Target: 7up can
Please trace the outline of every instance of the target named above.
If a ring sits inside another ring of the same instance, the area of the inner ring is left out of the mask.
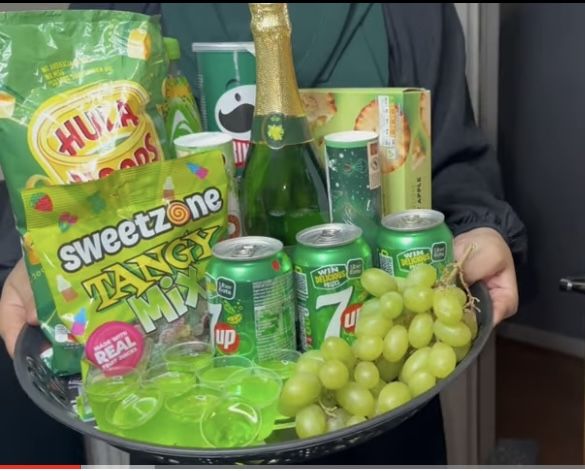
[[[406,277],[411,269],[416,265],[424,263],[434,266],[440,277],[444,268],[453,261],[453,235],[445,223],[443,214],[437,211],[428,209],[413,209],[389,215],[382,219],[382,228],[378,235],[378,254],[380,268],[393,276]]]
[[[215,355],[243,355],[256,362],[262,362],[273,359],[273,355],[284,349],[296,349],[296,337],[293,278],[291,261],[284,252],[282,243],[276,239],[255,236],[231,239],[220,242],[213,247],[213,257],[207,266],[206,279],[209,312],[211,317],[210,326],[211,341]]]
[[[365,269],[372,267],[372,254],[368,245],[362,237],[362,231],[359,227],[347,224],[333,223],[311,227],[302,231],[296,236],[298,244],[293,251],[294,270],[297,304],[297,313],[301,326],[302,350],[319,349],[324,339],[331,336],[340,337],[352,344],[355,337],[354,333],[360,309],[368,294],[361,286],[360,277]]]

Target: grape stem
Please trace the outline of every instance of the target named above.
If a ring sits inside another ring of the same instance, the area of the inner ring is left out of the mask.
[[[480,311],[476,304],[479,300],[472,295],[468,285],[464,278],[464,266],[467,260],[470,256],[477,248],[477,243],[472,243],[467,246],[463,255],[460,260],[454,262],[447,267],[440,280],[437,286],[446,287],[454,285],[457,278],[467,295],[468,301],[464,307],[476,311]]]
[[[320,406],[327,416],[334,418],[335,416],[335,411],[339,408],[335,406],[331,407],[327,407],[322,401],[320,397],[318,401],[319,405]]]

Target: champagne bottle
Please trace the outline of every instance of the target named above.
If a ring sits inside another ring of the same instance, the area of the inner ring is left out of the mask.
[[[293,63],[291,41],[291,28],[286,3],[250,4],[252,33],[254,38],[257,64],[257,82],[256,103],[250,146],[241,186],[240,198],[244,229],[247,235],[267,235],[278,239],[286,245],[295,245],[295,235],[302,229],[329,221],[329,208],[324,174],[311,146],[312,139],[298,89]]]

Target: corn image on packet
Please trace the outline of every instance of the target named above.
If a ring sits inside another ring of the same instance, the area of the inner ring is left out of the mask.
[[[40,264],[40,255],[24,225],[24,210],[20,196],[20,190],[94,180],[104,177],[117,170],[159,161],[169,154],[164,125],[156,105],[164,102],[162,91],[167,65],[158,18],[133,13],[95,10],[73,11],[0,12],[0,143],[0,165],[6,180],[12,207],[23,241],[23,248],[41,327],[52,344],[53,352],[51,366],[56,373],[73,373],[79,363],[80,349],[64,324],[58,322],[48,285]],[[36,202],[39,208],[50,208],[50,199],[40,199]]]
[[[142,339],[148,339],[152,356],[178,341],[209,340],[207,306],[203,288],[205,269],[215,243],[226,236],[227,220],[227,177],[219,151],[210,151],[178,160],[166,161],[115,172],[104,179],[84,183],[25,190],[22,195],[28,230],[37,249],[56,309],[58,319],[84,348],[87,360],[104,370],[122,366],[134,367],[142,355]]]

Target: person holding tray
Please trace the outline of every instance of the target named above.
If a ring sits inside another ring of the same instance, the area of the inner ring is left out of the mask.
[[[487,286],[493,303],[495,324],[516,313],[518,297],[514,260],[522,260],[526,251],[525,227],[503,196],[497,159],[475,122],[465,79],[465,41],[453,4],[316,3],[312,4],[290,4],[297,77],[301,88],[336,87],[423,87],[429,89],[432,97],[433,171],[433,207],[445,214],[447,223],[455,235],[455,253],[458,258],[472,242],[477,248],[466,263],[465,272],[469,285],[482,280]],[[327,456],[310,464],[353,465],[446,465],[446,454],[440,405],[438,396],[404,424],[364,444],[340,453]],[[128,10],[150,14],[161,14],[166,34],[178,38],[185,51],[192,42],[220,42],[251,41],[248,4],[139,4],[73,4],[70,8]],[[13,354],[16,338],[23,325],[35,322],[35,312],[28,280],[22,262],[18,262],[6,281],[0,304],[0,332],[9,353]],[[0,244],[0,269],[12,266],[20,252],[15,236],[8,235],[13,225],[9,217],[5,217],[0,235],[12,238]],[[183,54],[181,68],[191,80],[195,77],[192,54]],[[26,440],[26,430],[11,432],[10,441]],[[5,215],[9,211],[7,198],[3,194],[0,200]]]

